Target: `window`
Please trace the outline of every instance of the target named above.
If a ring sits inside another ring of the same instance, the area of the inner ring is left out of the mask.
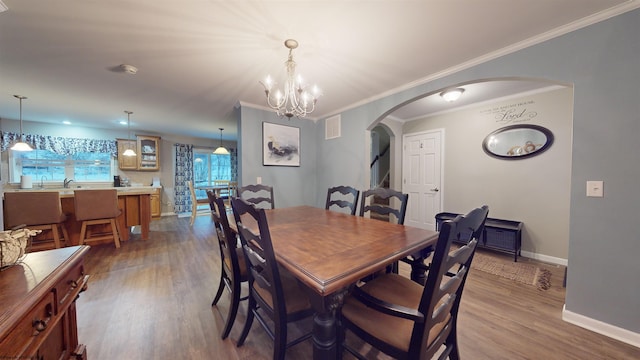
[[[76,181],[86,182],[111,181],[114,166],[111,157],[109,153],[77,153],[67,156],[58,154],[48,150],[33,150],[35,151],[24,152],[10,151],[9,165],[12,182],[20,182],[20,175],[28,175],[32,176],[33,180],[39,182],[61,182],[66,178]]]
[[[231,159],[230,155],[221,155],[213,154],[210,149],[193,149],[194,157],[194,187],[203,186],[208,186],[213,185],[213,180],[231,180]],[[199,197],[206,197],[205,190],[196,190],[196,195]]]

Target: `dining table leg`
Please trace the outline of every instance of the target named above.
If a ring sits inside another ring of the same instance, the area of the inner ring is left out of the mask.
[[[325,296],[315,293],[309,289],[310,300],[315,311],[312,333],[313,349],[313,360],[330,360],[341,359],[342,350],[337,338],[337,323],[336,314],[338,309],[343,305],[344,299],[347,293],[347,289],[341,290]]]

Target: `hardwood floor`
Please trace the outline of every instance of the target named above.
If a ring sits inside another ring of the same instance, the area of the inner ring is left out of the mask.
[[[87,346],[88,358],[94,360],[135,359],[271,359],[273,347],[269,338],[256,321],[243,347],[237,348],[236,344],[246,317],[246,303],[241,304],[238,316],[229,338],[222,342],[220,335],[229,306],[229,297],[226,291],[216,308],[210,306],[219,282],[219,252],[210,216],[198,216],[193,227],[189,226],[189,218],[166,217],[152,222],[150,239],[143,242],[137,234],[117,249],[111,244],[93,246],[87,259],[86,269],[91,276],[87,291],[81,294],[77,302],[79,340]],[[470,272],[463,297],[458,325],[462,359],[640,359],[640,349],[561,321],[561,313],[564,302],[563,267],[547,265],[552,274],[551,287],[547,292],[479,271]],[[287,350],[287,359],[311,359],[311,345],[309,341]],[[510,255],[496,255],[496,261],[511,261]],[[388,359],[373,350],[370,354],[372,359]],[[310,323],[298,324],[300,329],[309,329]]]

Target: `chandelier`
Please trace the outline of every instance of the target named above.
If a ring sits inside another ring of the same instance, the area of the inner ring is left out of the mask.
[[[283,43],[289,50],[288,60],[285,62],[286,74],[287,75],[283,90],[276,89],[275,92],[271,90],[275,84],[269,75],[264,82],[260,82],[264,87],[268,105],[277,112],[278,116],[285,116],[289,118],[294,116],[301,118],[314,111],[317,100],[321,93],[319,88],[314,85],[310,92],[299,74],[296,78],[295,71],[296,64],[293,59],[292,50],[298,47],[298,42],[292,39],[288,39]]]

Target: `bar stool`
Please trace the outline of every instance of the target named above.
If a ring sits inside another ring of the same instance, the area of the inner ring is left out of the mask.
[[[48,192],[44,191],[26,191],[24,192],[4,192],[4,198],[5,228],[10,229],[14,227],[23,225],[30,229],[43,231],[43,233],[33,238],[31,246],[31,250],[46,250],[56,248],[60,248],[62,244],[60,236],[59,229],[61,230],[63,236],[62,240],[69,241],[69,237],[63,222],[68,218],[62,211],[59,192],[55,191]],[[46,237],[45,231],[51,231],[51,238]]]
[[[116,218],[122,213],[118,206],[117,190],[113,189],[102,189],[100,190],[74,190],[74,204],[76,220],[82,221],[79,245],[85,244],[87,242],[103,242],[106,240],[112,240],[117,248],[121,247],[118,232]],[[95,225],[105,225],[110,224],[110,232],[103,226],[96,232],[93,231]]]

